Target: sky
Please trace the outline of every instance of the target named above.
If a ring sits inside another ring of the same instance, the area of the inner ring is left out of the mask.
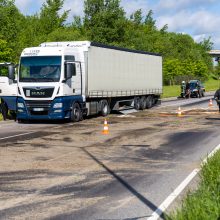
[[[166,23],[168,26],[168,31],[188,34],[192,36],[196,42],[201,42],[205,38],[211,37],[211,40],[214,44],[212,49],[220,49],[220,13],[219,15],[220,7],[220,0],[121,0],[121,5],[125,11],[128,17],[137,10],[142,9],[143,14],[145,17],[149,10],[153,10],[153,18],[157,21],[156,24],[158,28],[162,28]],[[25,15],[31,15],[39,12],[41,7],[45,0],[15,0],[15,3],[19,10]],[[70,10],[68,21],[72,21],[73,15],[83,16],[83,6],[84,0],[64,0],[64,5],[63,10]]]

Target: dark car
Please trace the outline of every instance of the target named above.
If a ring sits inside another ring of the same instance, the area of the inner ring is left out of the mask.
[[[205,88],[203,84],[202,84],[200,80],[190,80],[189,83],[190,93],[191,95],[189,96],[194,97],[204,97],[205,95]]]

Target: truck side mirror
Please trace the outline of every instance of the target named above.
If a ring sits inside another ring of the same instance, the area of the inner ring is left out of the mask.
[[[72,63],[66,63],[65,66],[65,79],[67,80],[71,78],[73,74],[74,70],[74,64]]]
[[[9,65],[8,68],[8,78],[12,80],[16,79],[15,78],[15,69],[14,65]]]

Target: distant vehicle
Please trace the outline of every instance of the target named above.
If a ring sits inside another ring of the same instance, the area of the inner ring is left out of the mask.
[[[193,97],[199,98],[200,97],[204,97],[205,95],[205,88],[203,84],[202,84],[200,80],[190,80],[189,82],[190,92],[190,96]]]

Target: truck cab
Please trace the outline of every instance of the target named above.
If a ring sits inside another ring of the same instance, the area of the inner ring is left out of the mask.
[[[12,63],[0,63],[0,106],[1,112],[5,120],[8,114],[8,111],[10,111],[14,113],[16,112],[16,103],[18,90],[17,89],[17,81],[15,78],[15,73],[16,65]]]
[[[78,108],[85,109],[83,102],[85,99],[83,92],[83,80],[82,75],[84,60],[82,49],[83,45],[80,47],[66,47],[64,41],[61,45],[46,43],[41,44],[40,47],[32,48],[27,48],[22,52],[19,65],[18,86],[17,117],[18,120],[45,119],[65,119],[80,120],[81,116]],[[77,108],[73,112],[73,108]]]

